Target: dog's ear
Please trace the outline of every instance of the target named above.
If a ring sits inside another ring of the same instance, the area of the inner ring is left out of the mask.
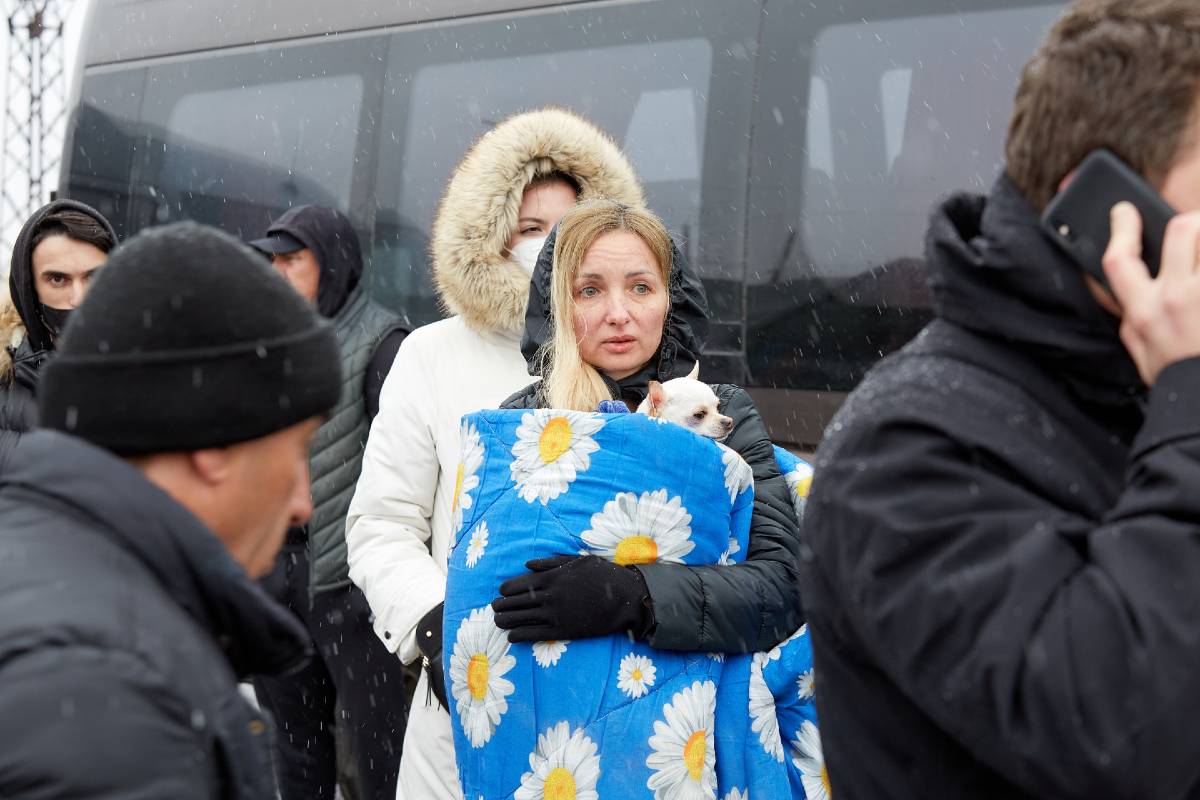
[[[649,403],[648,416],[653,417],[657,417],[661,416],[661,408],[665,401],[665,395],[662,384],[654,380],[650,380],[648,386],[648,397]]]
[[[699,372],[699,361],[697,361],[687,377],[693,380],[698,380]]]

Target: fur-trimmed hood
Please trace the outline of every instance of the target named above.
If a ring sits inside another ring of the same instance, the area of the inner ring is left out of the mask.
[[[581,188],[580,200],[603,195],[631,205],[644,205],[644,197],[633,167],[612,138],[584,117],[563,109],[547,108],[512,116],[481,137],[459,163],[447,187],[432,228],[431,251],[433,275],[444,309],[459,316],[474,330],[521,333],[531,280],[527,272],[504,253],[509,237],[516,228],[519,209],[525,188],[536,178],[557,171],[573,176]]]
[[[0,293],[0,384],[10,381],[13,375],[14,367],[14,361],[13,354],[26,338],[25,324],[6,289]]]

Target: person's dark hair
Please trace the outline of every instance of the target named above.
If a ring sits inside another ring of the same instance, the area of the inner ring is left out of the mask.
[[[31,242],[31,251],[47,238],[63,235],[71,239],[95,246],[103,252],[108,253],[112,250],[115,244],[112,237],[106,227],[92,216],[77,210],[64,209],[48,215],[39,223],[33,234]]]
[[[1006,147],[1007,173],[1024,197],[1040,211],[1057,192],[1059,183],[1093,149],[1108,148],[1155,185],[1160,185],[1183,151],[1196,143],[1191,129],[1200,115],[1200,3],[1195,0],[1076,0],[1058,21],[1023,72],[1016,96]]]
[[[579,182],[575,177],[565,172],[556,170],[551,172],[540,175],[531,180],[526,188],[527,190],[545,184],[557,182],[562,182],[570,186],[574,191],[577,197],[582,193],[582,188]]]

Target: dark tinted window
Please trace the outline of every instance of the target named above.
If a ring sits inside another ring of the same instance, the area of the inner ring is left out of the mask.
[[[587,4],[415,25],[385,36],[369,34],[171,57],[142,68],[108,67],[88,73],[65,192],[110,203],[128,222],[125,232],[185,217],[217,224],[244,238],[258,235],[274,215],[297,203],[318,202],[346,209],[364,236],[375,297],[407,312],[416,324],[439,316],[427,263],[428,227],[452,169],[472,141],[491,125],[517,111],[549,104],[568,106],[596,120],[625,147],[645,183],[648,200],[677,236],[708,284],[715,315],[708,375],[739,378],[744,181],[748,166],[754,54],[758,32],[758,4],[703,0],[649,3]],[[107,152],[102,166],[91,154]]]
[[[981,1],[963,4],[911,3],[899,14],[895,3],[847,3],[836,9],[801,14],[781,26],[787,36],[768,26],[768,61],[777,67],[766,74],[756,142],[747,282],[747,362],[753,386],[824,394],[791,396],[786,401],[793,430],[775,433],[793,441],[815,442],[827,415],[873,363],[909,340],[931,318],[932,306],[923,271],[923,239],[930,209],[940,197],[954,190],[986,191],[1001,168],[1003,142],[1019,71],[1063,6]],[[767,405],[782,399],[760,391]]]
[[[596,9],[583,6],[460,23],[440,24],[397,34],[393,42],[384,107],[380,195],[375,258],[391,267],[375,272],[379,294],[424,292],[429,302],[416,316],[423,321],[437,314],[426,267],[427,236],[441,195],[454,167],[477,136],[515,112],[551,105],[568,107],[595,121],[624,148],[643,182],[649,204],[678,238],[717,297],[737,295],[730,287],[740,281],[738,195],[727,190],[739,164],[745,170],[749,111],[745,92],[728,94],[730,77],[748,87],[757,14],[750,4],[688,3],[689,13],[670,3],[612,5]],[[724,216],[704,213],[711,187],[725,187]],[[740,319],[740,303],[725,303],[724,318]],[[719,107],[714,97],[735,97],[730,104]]]
[[[90,75],[84,80],[82,104],[71,150],[68,194],[118,208],[126,233],[180,219],[192,219],[220,227],[244,239],[260,236],[272,218],[293,205],[318,202],[349,213],[362,233],[368,233],[361,200],[364,156],[373,146],[368,106],[378,104],[386,40],[374,38],[179,57],[143,68]]]
[[[68,162],[63,181],[66,185],[66,195],[92,205],[111,221],[122,239],[128,234],[128,199],[136,162],[141,152],[138,142],[138,117],[142,100],[145,77],[145,69],[129,69],[90,76],[82,83],[79,105],[73,112],[66,148]]]

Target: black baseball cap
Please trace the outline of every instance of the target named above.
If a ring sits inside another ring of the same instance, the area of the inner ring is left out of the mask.
[[[266,237],[249,242],[249,246],[268,255],[291,253],[306,248],[305,244],[295,237],[285,232],[279,231],[269,233]]]

